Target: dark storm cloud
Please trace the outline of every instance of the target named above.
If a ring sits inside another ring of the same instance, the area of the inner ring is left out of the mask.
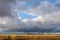
[[[8,16],[12,16],[11,13],[12,5],[14,2],[14,0],[0,0],[0,17]],[[11,6],[10,4],[11,2]]]
[[[52,29],[43,29],[37,27],[28,29],[26,28],[27,29],[23,28],[25,29],[21,29],[19,30],[20,29],[14,30],[10,30],[8,31],[15,32],[51,32]]]
[[[12,28],[9,30],[7,31],[14,32],[54,32],[54,30],[56,30],[56,26],[58,28],[57,26],[59,25],[51,22],[52,23],[46,23],[42,24],[41,22],[36,22],[34,25],[32,21],[32,24],[28,23],[30,25],[28,25],[24,23],[20,22],[21,23],[17,26],[21,26],[19,27],[18,27],[14,29],[14,27],[12,30]],[[18,28],[18,29],[17,30],[17,28]],[[58,31],[56,31],[56,32],[57,32]]]

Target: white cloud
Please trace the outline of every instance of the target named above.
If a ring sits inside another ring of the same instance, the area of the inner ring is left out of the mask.
[[[55,12],[51,13],[53,14],[49,14],[52,18],[54,21],[55,22],[60,23],[60,18],[59,14],[60,16],[60,11]]]
[[[16,9],[18,13],[19,11],[22,12],[27,13],[33,15],[38,15],[51,13],[58,10],[57,9],[53,4],[52,4],[47,1],[44,1],[40,3],[41,4],[35,7],[34,6],[27,8],[24,6],[25,7],[22,6],[22,9],[18,9],[21,8],[19,5]],[[22,2],[23,2],[23,1],[22,0]],[[25,2],[26,2],[26,1],[25,0]],[[18,7],[19,7],[20,8],[18,8]],[[26,9],[25,10],[25,8],[26,8]]]
[[[38,17],[32,19],[33,21],[37,21],[40,22],[38,21],[44,22],[44,18],[42,16],[38,16]]]

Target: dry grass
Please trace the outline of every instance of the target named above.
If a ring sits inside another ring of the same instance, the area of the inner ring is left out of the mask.
[[[40,35],[36,34],[38,35],[26,34],[0,34],[0,40],[60,40],[60,34],[49,35],[47,34],[43,35],[45,34],[38,34]]]

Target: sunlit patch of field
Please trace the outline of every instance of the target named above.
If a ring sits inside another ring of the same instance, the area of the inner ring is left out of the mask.
[[[60,40],[60,34],[35,34],[37,35],[31,34],[0,34],[0,40]]]

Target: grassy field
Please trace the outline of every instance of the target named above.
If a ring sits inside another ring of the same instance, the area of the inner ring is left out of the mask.
[[[36,34],[37,35],[29,34],[0,34],[0,40],[60,40],[60,34],[53,34],[55,35],[49,34],[38,34],[40,35]]]

